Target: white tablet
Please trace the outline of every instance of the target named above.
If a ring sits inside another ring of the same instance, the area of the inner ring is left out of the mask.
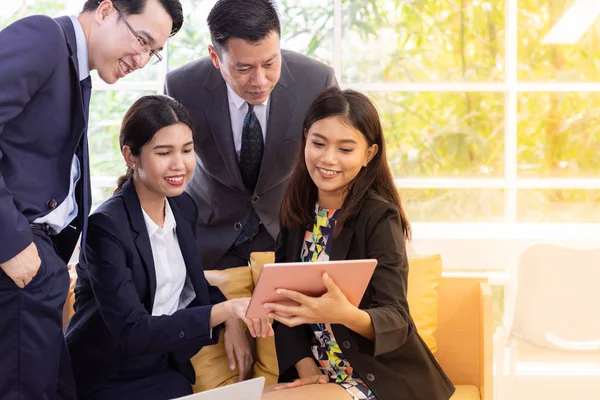
[[[246,314],[246,318],[259,318],[267,316],[268,310],[263,307],[263,303],[278,302],[288,303],[292,301],[284,296],[276,293],[276,289],[290,289],[311,296],[319,296],[327,292],[321,277],[326,271],[332,279],[345,295],[351,304],[358,307],[377,264],[377,259],[363,259],[361,260],[352,260],[317,262],[302,262],[265,264],[259,276]]]

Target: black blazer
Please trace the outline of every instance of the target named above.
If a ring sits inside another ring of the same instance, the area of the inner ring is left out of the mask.
[[[339,260],[373,258],[379,261],[359,307],[370,314],[375,333],[375,340],[371,341],[339,324],[332,324],[333,332],[345,356],[356,371],[375,394],[378,400],[448,400],[454,392],[454,387],[417,332],[409,312],[406,295],[407,287],[408,263],[400,216],[397,207],[374,193],[368,193],[358,214],[346,224],[338,237],[334,238],[330,260]],[[308,324],[292,328],[276,322],[274,327],[281,382],[289,381],[298,377],[294,364],[305,357],[313,357],[310,344],[313,333]],[[289,230],[282,228],[277,244],[276,262],[299,262],[306,228],[296,228]]]
[[[225,300],[221,292],[207,283],[195,244],[194,229],[196,210],[193,200],[186,194],[168,199],[177,224],[176,233],[189,276],[195,289],[196,297],[188,307],[168,316],[151,316],[156,288],[156,278],[151,247],[140,203],[133,184],[128,181],[120,191],[100,206],[94,214],[90,216],[87,240],[87,265],[81,257],[77,268],[78,278],[75,290],[75,313],[68,325],[66,335],[79,396],[83,397],[90,394],[110,379],[118,375],[120,368],[133,357],[168,353],[170,365],[184,374],[192,384],[195,380],[195,375],[189,359],[205,345],[215,344],[219,337],[219,330],[215,329],[211,338],[209,324],[212,305]]]

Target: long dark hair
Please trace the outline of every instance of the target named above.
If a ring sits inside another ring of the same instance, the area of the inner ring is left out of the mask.
[[[182,105],[172,98],[164,95],[148,95],[140,98],[133,103],[126,113],[122,122],[119,138],[120,150],[127,144],[134,156],[139,156],[143,146],[150,142],[156,133],[162,128],[179,123],[183,123],[189,127],[193,131],[192,119],[188,111]],[[118,178],[117,187],[114,193],[120,191],[124,183],[132,177],[134,172],[128,165],[126,174]]]
[[[302,149],[283,198],[280,217],[282,225],[288,228],[308,226],[311,222],[310,213],[317,199],[318,191],[307,170],[304,154],[307,140],[307,133],[313,124],[317,121],[332,117],[342,118],[348,125],[362,133],[369,146],[377,143],[379,150],[365,168],[364,166],[348,186],[346,195],[338,218],[335,227],[334,235],[338,235],[346,222],[357,214],[368,191],[372,190],[384,199],[397,206],[400,214],[405,239],[411,239],[411,227],[403,209],[398,191],[395,185],[391,171],[387,162],[384,137],[379,115],[374,105],[365,95],[353,90],[341,90],[335,87],[328,88],[316,98],[308,109],[303,125]]]

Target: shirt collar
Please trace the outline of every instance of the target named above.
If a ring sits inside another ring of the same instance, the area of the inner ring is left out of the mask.
[[[176,227],[176,222],[171,208],[169,202],[165,198],[165,218],[163,228],[159,227],[148,215],[142,207],[142,211],[149,237],[151,238],[159,231],[166,233],[173,231]]]
[[[70,18],[74,27],[76,39],[77,52],[79,79],[81,81],[85,79],[90,75],[89,62],[88,48],[84,33],[81,25],[78,19],[74,16],[70,16]]]
[[[242,98],[231,88],[229,84],[226,83],[229,102],[233,104],[239,111],[246,102],[243,98]],[[267,105],[269,101],[270,97],[270,96],[260,105]]]

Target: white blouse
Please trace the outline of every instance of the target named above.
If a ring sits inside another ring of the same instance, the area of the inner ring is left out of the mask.
[[[170,315],[178,310],[186,307],[193,301],[196,296],[193,286],[187,272],[185,264],[176,233],[176,222],[168,201],[165,199],[165,220],[162,228],[155,224],[142,207],[143,214],[150,241],[155,268],[156,282],[156,290],[152,312],[152,316]]]

